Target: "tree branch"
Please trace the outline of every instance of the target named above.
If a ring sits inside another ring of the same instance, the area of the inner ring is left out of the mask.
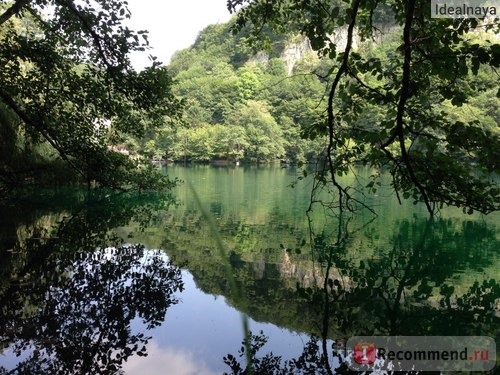
[[[24,112],[10,95],[0,87],[0,98],[9,108],[13,110],[16,114],[23,122],[39,132],[59,154],[63,160],[64,160],[78,173],[85,178],[86,176],[84,172],[79,168],[76,165],[71,159],[64,149],[50,133],[50,131],[44,126],[38,123],[32,119],[29,115]]]
[[[30,0],[16,0],[13,5],[7,9],[6,9],[4,13],[0,15],[0,25],[1,25],[6,22],[13,16],[20,12],[23,6],[27,4]]]
[[[335,116],[333,108],[333,103],[338,85],[342,76],[350,71],[348,65],[349,57],[352,47],[354,29],[361,0],[354,0],[352,6],[352,18],[347,30],[347,40],[341,65],[338,70],[332,84],[328,98],[328,107],[327,111],[328,115],[328,128],[329,142],[327,148],[327,155],[329,172],[332,183],[336,188],[339,194],[339,209],[342,214],[343,208],[342,201],[345,195],[347,209],[351,210],[348,203],[352,199],[361,204],[375,214],[374,210],[362,203],[351,197],[347,189],[339,184],[335,176],[335,164],[332,156],[337,144],[335,137]]]
[[[92,26],[76,7],[71,0],[58,0],[57,3],[62,6],[66,6],[71,12],[77,18],[81,24],[83,29],[86,30],[91,37],[100,57],[108,69],[113,68],[113,64],[109,62],[108,58],[103,47],[101,43],[102,38],[95,32]]]
[[[406,4],[406,18],[403,33],[404,49],[403,72],[401,87],[401,92],[397,109],[396,124],[394,135],[398,137],[403,162],[408,172],[410,178],[417,188],[422,196],[427,209],[430,215],[434,216],[434,209],[432,206],[426,190],[415,175],[405,143],[404,132],[404,117],[407,101],[410,95],[411,75],[411,53],[412,49],[411,30],[414,14],[416,0],[408,0]]]

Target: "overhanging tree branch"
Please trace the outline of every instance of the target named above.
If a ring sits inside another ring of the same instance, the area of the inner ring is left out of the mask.
[[[338,85],[342,76],[349,73],[349,56],[351,51],[355,26],[361,0],[353,0],[351,18],[347,31],[347,39],[341,64],[334,78],[328,97],[328,106],[327,110],[328,118],[328,136],[329,140],[327,148],[327,155],[329,172],[332,183],[337,189],[339,196],[339,209],[342,214],[343,206],[343,200],[345,196],[346,208],[351,210],[349,203],[350,199],[369,209],[375,215],[375,211],[363,203],[352,197],[348,191],[348,188],[342,186],[336,179],[336,175],[334,157],[333,155],[337,146],[337,141],[335,137],[335,120],[334,107],[333,103]]]
[[[55,2],[59,4],[59,5],[67,7],[75,17],[76,17],[83,27],[83,28],[91,37],[100,57],[107,68],[109,69],[113,68],[113,64],[109,60],[106,54],[106,52],[101,43],[102,39],[95,31],[92,26],[88,21],[76,7],[72,0],[60,0]]]
[[[406,15],[403,33],[404,50],[403,71],[399,101],[397,109],[396,123],[394,135],[398,137],[402,160],[408,172],[409,177],[421,194],[427,209],[430,215],[434,216],[434,210],[426,190],[419,180],[416,176],[405,144],[404,129],[404,116],[407,101],[410,95],[411,75],[411,56],[412,48],[411,31],[413,20],[416,0],[408,0],[406,3]]]
[[[28,3],[29,3],[29,0],[18,0],[14,2],[14,4],[4,11],[4,13],[0,15],[0,25],[4,24],[6,22],[13,16],[17,14],[21,11],[22,7]]]
[[[32,119],[29,115],[25,113],[11,96],[4,90],[0,87],[0,98],[9,108],[13,110],[20,119],[26,124],[34,129],[40,133],[59,154],[63,160],[67,162],[74,170],[82,176],[86,177],[85,173],[72,161],[70,156],[51,134],[47,127]]]

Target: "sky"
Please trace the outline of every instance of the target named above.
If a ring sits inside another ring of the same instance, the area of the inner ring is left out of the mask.
[[[210,24],[227,22],[231,16],[226,7],[226,0],[128,0],[129,6],[132,16],[128,26],[136,30],[148,30],[150,45],[154,48],[148,52],[132,55],[132,62],[135,68],[139,70],[148,64],[148,54],[156,55],[159,61],[168,64],[172,55],[178,50],[186,48],[193,44],[199,32]]]

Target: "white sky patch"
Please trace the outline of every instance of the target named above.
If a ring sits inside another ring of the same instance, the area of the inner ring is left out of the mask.
[[[123,369],[126,375],[163,375],[167,374],[184,375],[218,375],[218,373],[210,370],[203,362],[195,358],[193,354],[179,349],[165,347],[161,348],[156,342],[152,341],[148,346],[148,357],[133,356],[124,364]]]
[[[132,14],[132,19],[127,23],[133,30],[148,30],[150,44],[152,49],[143,53],[131,55],[133,66],[138,70],[150,64],[147,55],[157,56],[159,61],[168,64],[173,54],[178,50],[186,48],[193,44],[198,34],[202,29],[211,24],[227,22],[232,17],[226,7],[226,0],[129,0],[129,9]]]

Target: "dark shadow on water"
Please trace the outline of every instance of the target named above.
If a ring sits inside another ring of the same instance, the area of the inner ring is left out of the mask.
[[[171,204],[169,199],[154,199],[146,196],[120,195],[115,196],[102,192],[90,196],[75,192],[69,200],[65,193],[59,201],[51,196],[52,205],[45,206],[42,197],[38,202],[24,200],[16,202],[17,212],[10,217],[11,226],[2,226],[0,261],[0,349],[7,349],[19,358],[13,368],[0,368],[0,374],[114,374],[119,372],[124,361],[133,355],[146,356],[147,331],[161,324],[169,307],[178,302],[174,293],[183,289],[180,270],[169,261],[161,251],[146,250],[142,244],[123,244],[113,229],[134,220],[145,225],[154,218],[154,212]],[[9,207],[2,207],[2,215],[9,211]]]

